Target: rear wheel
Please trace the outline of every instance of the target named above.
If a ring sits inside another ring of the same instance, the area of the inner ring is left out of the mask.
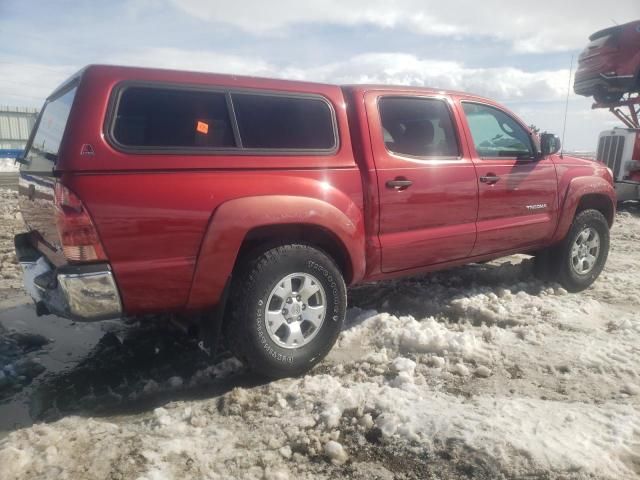
[[[607,221],[603,214],[597,210],[589,209],[577,214],[565,239],[558,245],[545,250],[536,255],[535,264],[535,271],[538,277],[547,281],[557,281],[570,292],[576,292],[586,289],[595,281],[603,269],[608,256],[609,246],[609,229]]]
[[[272,248],[248,261],[241,270],[233,284],[232,295],[233,314],[230,320],[229,330],[232,348],[237,355],[246,361],[253,370],[263,375],[275,378],[302,374],[311,368],[326,355],[334,344],[341,330],[346,310],[346,287],[338,266],[324,253],[308,245],[294,244]]]

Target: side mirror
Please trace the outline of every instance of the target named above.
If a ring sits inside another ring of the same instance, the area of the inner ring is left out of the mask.
[[[540,142],[541,152],[542,156],[552,155],[560,151],[561,147],[561,142],[560,138],[556,135],[549,133],[544,132],[540,136]]]

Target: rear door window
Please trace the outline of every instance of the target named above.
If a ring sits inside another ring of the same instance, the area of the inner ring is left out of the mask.
[[[115,141],[122,146],[151,149],[166,148],[200,148],[204,149],[237,147],[232,129],[225,93],[150,87],[144,86],[130,86],[123,90],[119,99],[112,134]]]
[[[291,150],[333,150],[337,146],[333,111],[327,102],[320,98],[248,93],[232,93],[233,104],[237,120],[239,132],[243,148],[260,149]]]
[[[450,111],[445,101],[438,99],[433,99],[418,97],[382,97],[379,102],[379,110],[382,124],[385,145],[388,150],[397,154],[421,157],[459,157],[459,151],[457,139]]]

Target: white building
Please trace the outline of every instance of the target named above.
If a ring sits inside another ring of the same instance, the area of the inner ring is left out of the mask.
[[[12,107],[0,106],[0,149],[24,149],[30,133],[36,121],[38,110],[34,108],[24,107]]]

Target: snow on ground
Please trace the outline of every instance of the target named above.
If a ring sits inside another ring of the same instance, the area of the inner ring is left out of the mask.
[[[523,256],[421,277],[353,287],[346,326],[330,356],[306,376],[249,387],[236,386],[226,393],[203,400],[176,400],[140,414],[101,417],[69,416],[50,424],[39,424],[13,432],[0,443],[0,462],[4,479],[45,478],[132,478],[152,480],[179,478],[262,478],[266,479],[307,478],[511,478],[616,479],[637,478],[640,472],[640,210],[632,206],[618,214],[612,234],[612,249],[605,272],[590,290],[572,295],[557,285],[540,283],[531,277],[531,261]],[[245,374],[233,359],[187,378],[172,377],[161,385],[149,382],[149,389],[176,391],[215,376],[225,376],[232,387]],[[15,219],[15,212],[2,216],[3,234]],[[3,193],[3,205],[14,202],[14,195]]]
[[[17,192],[12,190],[0,189],[0,301],[4,300],[9,297],[22,294],[22,280],[20,267],[15,257],[13,239],[14,235],[24,231],[24,224],[17,205]]]
[[[10,158],[0,158],[0,172],[18,172],[20,166],[16,164],[14,159]]]

